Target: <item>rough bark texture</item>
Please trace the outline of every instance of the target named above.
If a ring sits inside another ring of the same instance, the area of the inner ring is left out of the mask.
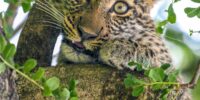
[[[55,76],[59,77],[63,86],[67,87],[67,83],[69,83],[69,80],[74,79],[78,80],[79,82],[77,86],[78,95],[80,99],[81,100],[120,100],[133,99],[133,97],[129,96],[128,97],[128,92],[125,91],[125,88],[123,84],[123,77],[126,74],[120,71],[114,70],[106,66],[96,65],[90,65],[86,64],[88,65],[73,65],[61,66],[58,68],[48,68],[46,73],[47,77],[51,76]],[[34,85],[23,79],[19,79],[18,81],[17,79],[17,87],[20,98],[20,100],[54,100],[54,98],[47,98],[43,97],[41,91],[36,87]]]
[[[16,91],[15,82],[14,76],[13,76],[14,74],[11,70],[7,69],[4,73],[0,74],[0,100],[18,100],[18,96]]]
[[[31,11],[30,11],[28,20],[27,21],[19,39],[17,50],[17,53],[15,57],[15,61],[20,64],[25,63],[23,62],[29,58],[33,58],[37,59],[38,63],[38,66],[50,66],[53,52],[54,46],[58,36],[60,32],[60,30],[56,28],[51,28],[54,26],[52,25],[44,22],[46,18],[47,19],[50,20],[54,21],[53,20],[43,12],[39,10],[34,6]]]

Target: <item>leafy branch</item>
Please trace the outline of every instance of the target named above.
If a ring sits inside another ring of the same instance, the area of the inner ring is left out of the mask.
[[[138,63],[134,62],[130,62],[129,65],[130,66],[135,66],[137,71],[141,73],[144,72],[144,77],[145,75],[146,79],[139,79],[131,74],[127,74],[126,78],[124,79],[124,83],[126,88],[131,88],[132,90],[132,96],[138,97],[139,96],[150,89],[150,91],[157,92],[155,91],[162,91],[158,94],[159,96],[159,98],[166,99],[170,93],[171,94],[173,91],[177,91],[187,88],[194,88],[194,87],[197,83],[198,80],[200,76],[200,66],[199,66],[197,71],[191,82],[184,84],[186,83],[181,83],[177,81],[179,72],[180,71],[176,70],[168,72],[168,70],[170,67],[170,65],[169,64],[165,64],[158,68],[152,68],[148,70],[146,70],[142,69],[142,65]],[[178,93],[179,92],[176,92],[177,94],[174,94],[178,96]],[[150,93],[152,92],[148,92]]]
[[[15,46],[7,41],[6,40],[2,34],[0,34],[0,74],[4,72],[7,69],[5,68],[9,68],[16,72],[23,77],[29,81],[43,91],[43,95],[46,96],[53,96],[57,99],[55,100],[67,100],[73,98],[73,100],[77,100],[77,97],[76,86],[78,82],[72,79],[69,85],[69,89],[65,88],[61,88],[60,84],[60,80],[56,77],[52,77],[47,79],[45,76],[45,69],[43,68],[39,68],[37,71],[35,68],[37,65],[37,61],[33,59],[29,59],[22,65],[24,66],[20,66],[14,63],[13,59],[15,54],[16,50]]]
[[[173,7],[173,4],[179,1],[180,0],[175,0],[169,5],[168,10],[165,11],[168,13],[167,19],[162,21],[157,24],[156,29],[157,32],[162,34],[164,30],[165,29],[167,24],[169,23],[173,24],[176,23],[176,15]]]

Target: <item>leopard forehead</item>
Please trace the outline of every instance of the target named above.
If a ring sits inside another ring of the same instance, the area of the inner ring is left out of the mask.
[[[103,27],[104,29],[107,33],[108,34],[116,36],[121,36],[134,35],[129,33],[131,33],[143,30],[149,29],[153,30],[154,29],[154,25],[151,23],[153,23],[149,15],[152,4],[153,6],[154,1],[152,0],[99,0],[97,1],[92,1],[95,2],[94,5],[90,11],[83,15],[82,16],[83,20],[81,24],[80,25],[86,29],[84,30],[89,30],[89,34],[91,32],[96,32]],[[131,9],[129,9],[126,13],[122,14],[119,14],[113,11],[113,7],[116,2],[123,2],[127,4]],[[129,31],[131,30],[132,32]]]
[[[155,28],[151,19],[149,15],[149,12],[151,8],[155,1],[153,0],[49,0],[51,1],[58,2],[56,3],[52,3],[62,14],[67,16],[65,17],[59,16],[54,18],[59,19],[61,19],[60,23],[64,26],[64,30],[66,30],[64,35],[67,40],[74,42],[79,42],[83,43],[86,48],[91,48],[94,43],[97,44],[99,43],[99,38],[100,40],[102,36],[107,36],[113,39],[117,38],[130,39],[139,41],[143,40],[140,38],[149,37],[149,33],[150,35],[155,33]],[[126,6],[127,4],[129,9],[124,13],[117,13],[112,9],[116,6],[114,5],[118,2],[125,3]],[[67,14],[72,12],[72,16]],[[81,28],[78,31],[77,28]],[[80,33],[80,30],[84,32]],[[94,36],[98,38],[94,39]],[[64,20],[64,23],[61,21]],[[83,34],[87,33],[87,35]],[[93,38],[88,38],[91,37]]]

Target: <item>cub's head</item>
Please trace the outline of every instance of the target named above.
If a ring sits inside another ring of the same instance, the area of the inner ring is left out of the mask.
[[[72,30],[73,28],[73,31],[67,31],[65,37],[72,46],[78,47],[78,48],[87,50],[92,51],[96,50],[102,43],[109,39],[117,39],[115,38],[126,39],[136,37],[139,33],[144,31],[146,30],[150,31],[154,31],[154,26],[152,21],[150,17],[149,16],[150,10],[155,1],[153,0],[87,0],[84,2],[81,3],[85,3],[82,11],[78,12],[80,10],[77,10],[78,14],[78,18],[77,16],[75,17],[76,13],[70,17],[66,17],[64,23],[65,27],[69,28],[70,24],[72,24],[71,29]]]
[[[109,39],[114,39],[118,38],[123,39],[127,39],[137,37],[144,31],[155,31],[153,23],[149,15],[150,10],[155,1],[156,0],[47,0],[51,3],[39,1],[35,2],[40,10],[44,11],[54,18],[60,24],[64,31],[64,37],[67,42],[73,47],[89,51],[93,51],[100,47],[102,43]]]

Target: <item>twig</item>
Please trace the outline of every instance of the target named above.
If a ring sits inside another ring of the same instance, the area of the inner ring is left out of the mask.
[[[6,11],[6,13],[9,13],[11,11],[13,15],[11,16],[6,16],[5,19],[6,23],[10,25],[13,25],[14,20],[17,14],[18,8],[17,10],[18,6],[15,4],[11,3]]]
[[[0,55],[0,60],[1,60],[11,69],[12,69],[25,78],[34,84],[42,90],[44,90],[44,87],[38,83],[34,80],[32,79],[24,73],[17,69],[12,65],[8,62]]]
[[[198,67],[198,68],[194,75],[194,76],[190,82],[186,84],[181,84],[181,87],[184,88],[189,88],[193,89],[196,85],[200,76],[200,63]]]
[[[3,28],[0,27],[0,35],[1,35],[6,39],[7,43],[10,43],[9,39],[7,38],[5,33],[3,29]]]

